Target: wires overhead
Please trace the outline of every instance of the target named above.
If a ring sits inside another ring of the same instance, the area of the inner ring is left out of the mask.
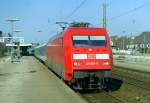
[[[150,2],[149,2],[147,3],[146,3],[137,7],[134,8],[126,12],[112,18],[107,21],[111,21],[121,17],[127,15],[140,9],[146,6],[150,5]]]
[[[88,0],[84,0],[71,12],[65,19],[65,20],[70,18],[71,17],[84,5]]]

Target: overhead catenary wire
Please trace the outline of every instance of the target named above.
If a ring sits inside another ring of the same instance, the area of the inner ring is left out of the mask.
[[[66,20],[70,18],[83,6],[88,0],[83,0],[71,13],[65,18],[63,19]]]
[[[66,17],[62,20],[65,21],[69,19],[82,7],[88,0],[83,0],[71,13]],[[50,20],[48,18],[48,23],[53,25],[54,24],[58,24],[57,21],[53,23],[50,23]],[[65,24],[66,26],[66,21]],[[63,22],[62,23],[63,25]],[[68,24],[69,24],[69,23],[68,22]]]
[[[117,16],[113,17],[110,19],[107,20],[110,21],[111,21],[119,18],[127,15],[136,11],[137,11],[142,8],[146,6],[150,5],[150,2],[143,4],[130,10],[123,13]]]

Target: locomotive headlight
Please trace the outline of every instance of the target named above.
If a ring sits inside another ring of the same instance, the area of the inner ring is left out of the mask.
[[[73,54],[73,59],[87,59],[87,54]]]
[[[102,62],[103,65],[109,65],[109,62]]]
[[[109,59],[109,54],[96,54],[96,59]]]
[[[74,62],[75,67],[77,65],[79,64],[76,62]]]
[[[79,66],[80,64],[80,62],[74,62],[74,66]]]

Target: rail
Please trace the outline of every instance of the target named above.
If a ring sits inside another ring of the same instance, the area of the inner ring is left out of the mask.
[[[113,76],[111,76],[115,79],[121,80],[131,85],[133,85],[147,90],[150,90],[150,83],[149,83],[139,80],[129,77],[122,75],[116,74],[118,73],[113,73]]]
[[[90,103],[128,103],[128,101],[120,97],[114,95],[108,92],[103,91],[99,93],[92,93],[84,94],[80,94],[80,96],[81,96],[85,99]]]

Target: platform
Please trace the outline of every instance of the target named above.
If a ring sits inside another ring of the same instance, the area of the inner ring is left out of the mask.
[[[0,61],[0,103],[86,103],[86,102],[83,98],[78,95],[67,86],[64,83],[64,82],[57,77],[51,72],[42,64],[37,60],[33,57],[23,57],[20,62],[16,62],[12,63],[8,61]]]
[[[9,61],[11,58],[11,56],[6,56],[4,57],[0,57],[0,62],[3,61]]]

